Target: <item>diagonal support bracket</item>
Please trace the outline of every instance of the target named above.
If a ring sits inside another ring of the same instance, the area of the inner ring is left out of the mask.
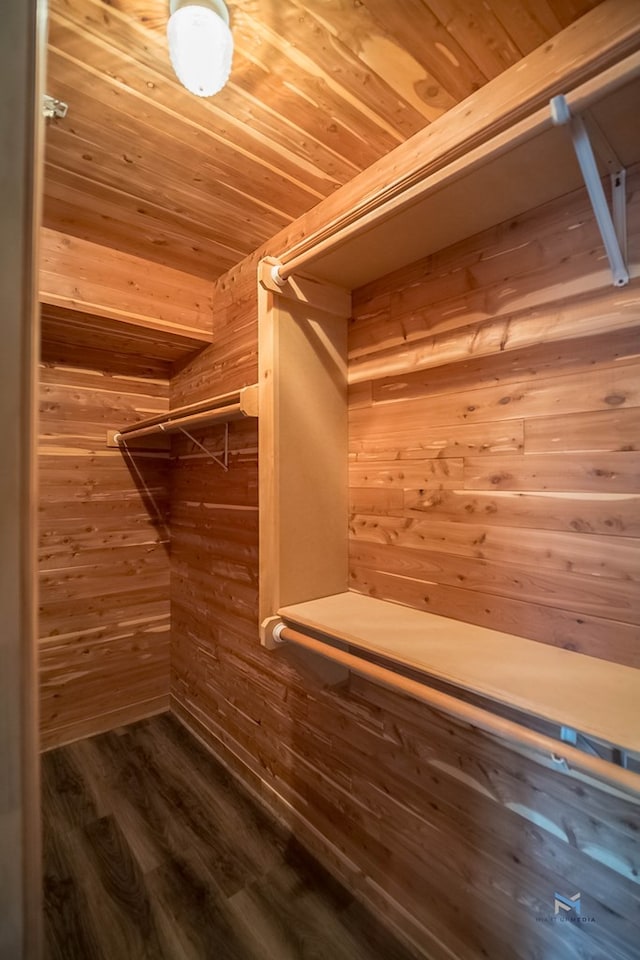
[[[557,126],[569,125],[577,158],[610,264],[615,286],[623,286],[629,283],[629,275],[626,263],[626,200],[625,187],[626,171],[621,167],[612,175],[613,217],[610,211],[602,185],[590,137],[583,117],[579,115],[572,115],[565,97],[560,95],[551,99],[550,104],[552,123]],[[604,140],[604,136],[600,133],[600,138]],[[612,152],[607,144],[608,152]]]
[[[227,473],[229,469],[228,462],[229,448],[228,444],[229,424],[225,422],[225,434],[224,459],[222,460],[215,454],[194,437],[183,427],[179,427],[180,432],[186,436],[190,440],[222,468]]]

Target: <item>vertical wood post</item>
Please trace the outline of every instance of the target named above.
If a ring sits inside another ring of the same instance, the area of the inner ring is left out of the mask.
[[[348,588],[347,547],[347,384],[346,373],[347,323],[352,306],[349,292],[311,278],[291,277],[281,289],[271,279],[271,261],[265,259],[260,267],[258,300],[260,376],[259,462],[260,504],[260,623],[276,613],[280,606],[343,591]]]

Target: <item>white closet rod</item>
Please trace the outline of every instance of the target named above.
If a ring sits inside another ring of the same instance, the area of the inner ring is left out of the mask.
[[[220,421],[225,422],[242,418],[246,415],[243,411],[240,402],[206,411],[141,427],[125,428],[114,436],[117,443],[125,442],[157,434],[166,434],[178,432],[187,427],[202,427]]]
[[[604,782],[640,799],[640,775],[622,767],[530,729],[412,679],[304,634],[280,621],[273,629],[272,638],[277,643],[290,642],[341,665],[355,673],[395,691],[409,696],[433,708],[523,749],[548,756],[557,768],[564,771],[574,771]]]
[[[218,422],[227,423],[234,420],[258,416],[258,384],[243,387],[239,390],[171,410],[165,415],[155,416],[123,428],[113,434],[108,443],[122,445],[136,439],[161,434],[168,434],[182,431],[186,428],[197,428]]]

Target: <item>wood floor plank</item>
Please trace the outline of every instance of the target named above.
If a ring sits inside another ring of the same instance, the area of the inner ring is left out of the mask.
[[[82,767],[82,771],[94,794],[103,798],[110,810],[115,811],[120,828],[123,832],[136,859],[145,874],[163,864],[166,858],[148,829],[144,819],[113,782],[108,765],[96,745],[96,737],[71,744],[66,749],[73,757],[77,757]]]
[[[68,960],[85,957],[94,960],[106,960],[99,941],[88,920],[87,896],[81,878],[75,870],[65,850],[63,835],[52,829],[47,829],[47,817],[45,817],[43,836],[43,894],[44,960]]]
[[[363,945],[343,926],[341,912],[350,904],[350,898],[324,877],[320,884],[315,865],[297,851],[293,843],[294,853],[288,859],[236,895],[231,902],[237,913],[239,926],[245,926],[258,942],[257,949],[266,960],[294,960],[298,957],[330,957],[334,960],[365,960],[370,955],[363,951]]]
[[[91,788],[89,781],[75,760],[71,751],[56,750],[47,755],[46,760],[42,765],[41,776],[43,796],[43,802],[50,820],[58,830],[65,832],[91,822],[107,812],[104,795],[99,797]]]
[[[253,954],[247,950],[234,926],[234,918],[226,903],[214,886],[185,859],[180,862],[174,861],[159,868],[147,877],[147,885],[152,895],[178,931],[181,951],[176,956],[197,960],[223,957],[227,960],[254,960]]]
[[[92,882],[93,889],[100,890],[101,900],[99,904],[92,900],[90,907],[97,927],[101,927],[105,901],[108,901],[111,923],[110,948],[108,952],[109,960],[115,960],[125,956],[142,960],[162,960],[169,956],[163,945],[144,877],[114,816],[110,815],[96,820],[82,829],[78,835],[83,853],[93,873]]]
[[[302,848],[295,837],[242,789],[234,777],[169,713],[44,753],[42,765],[44,845],[46,960],[228,960],[409,960],[416,955],[406,949]]]
[[[226,834],[225,846],[231,845],[239,860],[243,862],[251,877],[265,872],[281,861],[287,846],[287,833],[270,819],[249,797],[239,793],[234,780],[216,764],[207,767],[208,752],[197,743],[193,746],[193,739],[183,728],[179,727],[166,715],[159,718],[152,735],[144,727],[139,730],[138,737],[151,751],[154,740],[162,749],[157,755],[158,772],[163,776],[173,776],[177,781],[182,799],[200,808],[199,822],[195,826],[204,828],[199,841],[210,843],[213,835],[217,846]],[[188,766],[184,764],[184,749],[189,749],[194,762]]]
[[[172,772],[160,765],[155,754],[142,742],[138,730],[121,743],[128,756],[122,760],[129,765],[127,769],[132,775],[134,766],[139,777],[138,786],[149,799],[149,805],[157,821],[164,824],[164,837],[175,857],[178,850],[188,857],[225,897],[231,896],[255,877],[256,867],[244,849],[240,830],[235,830],[233,823],[202,801],[200,792],[177,767]]]

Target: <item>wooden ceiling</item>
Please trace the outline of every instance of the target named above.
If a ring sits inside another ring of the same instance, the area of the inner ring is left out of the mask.
[[[47,92],[69,104],[68,117],[47,123],[44,225],[207,278],[215,278],[334,190],[596,5],[599,0],[229,0],[235,48],[231,82],[214,98],[199,99],[183,89],[173,74],[166,45],[167,0],[50,0]]]

